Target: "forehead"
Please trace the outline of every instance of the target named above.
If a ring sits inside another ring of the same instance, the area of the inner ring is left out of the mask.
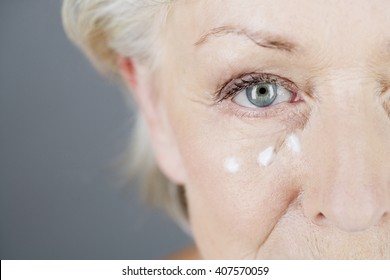
[[[368,47],[390,49],[390,1],[384,0],[375,0],[371,1],[363,0],[350,1],[346,0],[297,0],[293,1],[285,0],[189,0],[175,2],[169,21],[174,32],[175,43],[182,44],[186,47],[195,43],[212,29],[229,26],[249,30],[253,32],[259,31],[284,37],[292,40],[305,48],[312,49],[325,48],[332,51],[355,57],[362,51],[366,52]]]

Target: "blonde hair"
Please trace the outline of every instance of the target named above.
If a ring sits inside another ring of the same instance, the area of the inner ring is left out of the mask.
[[[158,54],[160,35],[163,28],[170,4],[174,0],[64,0],[62,12],[63,24],[66,32],[70,39],[82,50],[99,72],[123,85],[118,69],[118,56],[130,57],[144,64],[152,71],[158,63]],[[131,163],[128,170],[130,174],[140,176],[143,181],[143,192],[148,200],[154,204],[166,210],[182,227],[187,228],[187,207],[183,188],[172,183],[159,169],[153,156],[147,135],[146,126],[139,114],[134,130],[129,157]]]

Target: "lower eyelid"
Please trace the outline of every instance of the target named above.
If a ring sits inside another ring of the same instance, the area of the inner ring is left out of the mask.
[[[284,116],[287,111],[294,110],[291,106],[295,107],[295,105],[291,103],[287,102],[282,102],[272,106],[263,108],[255,108],[244,107],[235,103],[231,101],[226,102],[222,102],[219,109],[228,114],[236,116],[240,118],[256,118],[265,119]]]

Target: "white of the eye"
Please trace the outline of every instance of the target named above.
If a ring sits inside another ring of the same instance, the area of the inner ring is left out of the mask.
[[[292,93],[283,87],[281,86],[277,86],[277,96],[273,103],[270,106],[278,104],[278,103],[287,102],[291,100]],[[233,99],[234,102],[239,105],[244,107],[253,108],[258,108],[256,109],[260,108],[256,106],[249,101],[246,94],[246,89],[240,91]],[[253,92],[252,90],[252,94],[255,94],[254,90]],[[254,98],[256,97],[251,97]]]

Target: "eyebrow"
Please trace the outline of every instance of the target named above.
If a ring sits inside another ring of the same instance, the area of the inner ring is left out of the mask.
[[[228,26],[223,26],[214,28],[209,31],[205,34],[200,37],[193,45],[198,46],[205,44],[210,38],[215,37],[219,37],[232,34],[234,35],[247,37],[249,39],[257,45],[264,48],[273,49],[283,51],[290,53],[296,52],[299,48],[297,44],[282,36],[276,34],[272,34],[260,31],[251,32],[251,31],[245,29]]]

